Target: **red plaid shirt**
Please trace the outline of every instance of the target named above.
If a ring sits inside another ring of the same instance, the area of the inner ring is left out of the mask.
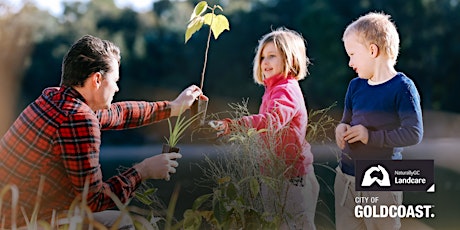
[[[84,190],[85,178],[89,178],[89,193],[87,199],[88,204],[92,211],[101,211],[115,206],[108,193],[113,192],[122,202],[126,202],[133,195],[136,188],[140,185],[141,178],[136,169],[132,168],[103,182],[99,159],[101,139],[101,130],[118,130],[143,126],[169,117],[171,112],[169,102],[125,102],[113,103],[110,109],[93,112],[82,97],[75,89],[67,87],[45,89],[40,97],[28,106],[20,115],[0,141],[0,189],[9,184],[15,184],[19,189],[19,207],[23,207],[30,219],[36,200],[40,177],[44,176],[44,189],[40,201],[39,218],[50,218],[53,209],[57,211],[67,210],[72,202]],[[8,194],[3,200],[3,207],[0,214],[0,219],[5,218],[6,226],[10,226],[11,214],[11,198]],[[20,211],[17,215],[17,224],[24,224],[24,218]]]

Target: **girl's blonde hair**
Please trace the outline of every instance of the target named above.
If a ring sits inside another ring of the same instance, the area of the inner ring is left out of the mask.
[[[346,29],[343,35],[342,40],[351,33],[355,33],[362,43],[367,46],[374,44],[388,56],[393,62],[395,65],[399,52],[400,40],[395,24],[391,20],[391,16],[384,13],[371,12],[360,17],[355,21],[350,24]]]
[[[306,43],[303,37],[295,31],[281,27],[263,36],[259,42],[253,64],[253,76],[255,83],[263,85],[264,78],[261,66],[261,54],[266,44],[272,42],[279,50],[283,56],[284,64],[284,69],[283,73],[286,78],[289,75],[294,76],[296,80],[302,80],[307,76],[308,72],[307,67],[310,63],[309,59],[306,54]]]

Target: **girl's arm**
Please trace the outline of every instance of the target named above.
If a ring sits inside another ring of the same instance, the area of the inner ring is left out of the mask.
[[[263,100],[259,113],[254,115],[246,116],[236,120],[231,121],[234,124],[243,125],[247,127],[251,127],[257,129],[257,130],[269,128],[273,131],[278,131],[284,127],[286,127],[295,115],[299,109],[295,102],[299,98],[295,98],[294,93],[289,91],[289,89],[283,87],[275,88],[267,98]],[[301,99],[303,100],[303,96]]]

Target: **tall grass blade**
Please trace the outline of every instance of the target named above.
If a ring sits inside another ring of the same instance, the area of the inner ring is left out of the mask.
[[[0,217],[2,217],[2,230],[4,227],[4,219],[8,217],[6,217],[1,215],[2,214],[3,200],[3,199],[5,195],[9,190],[11,193],[11,211],[12,209],[11,216],[11,227],[12,229],[16,229],[17,225],[16,220],[17,216],[19,195],[19,191],[16,185],[11,184],[7,184],[0,192]]]

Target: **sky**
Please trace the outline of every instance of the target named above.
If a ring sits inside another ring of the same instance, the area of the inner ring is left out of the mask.
[[[37,7],[44,10],[48,10],[51,14],[56,16],[62,13],[63,9],[61,2],[87,2],[90,0],[32,0],[30,1],[34,3],[38,6]],[[119,7],[121,8],[128,7],[141,12],[146,11],[151,9],[152,3],[155,0],[114,0],[115,4]],[[17,1],[13,0],[6,0],[13,4]]]

